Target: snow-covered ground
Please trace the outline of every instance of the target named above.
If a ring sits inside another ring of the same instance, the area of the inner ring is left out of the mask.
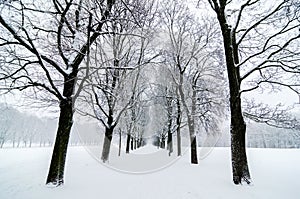
[[[300,149],[248,149],[248,155],[251,173],[254,182],[252,186],[235,186],[231,181],[230,152],[230,148],[216,148],[205,158],[199,161],[199,165],[191,165],[189,162],[189,153],[187,153],[181,158],[168,167],[152,172],[141,174],[132,174],[123,172],[119,172],[101,164],[87,152],[84,147],[70,147],[67,162],[67,168],[65,176],[65,183],[64,187],[52,188],[44,185],[48,168],[49,161],[51,154],[51,148],[0,149],[0,199],[82,199],[97,199],[101,198],[110,199],[145,199],[189,199],[228,198],[233,199],[260,198],[264,199],[271,198],[273,199],[278,198],[296,199],[300,198]],[[141,148],[140,152],[136,151],[135,154],[128,155],[122,154],[122,161],[127,164],[134,161],[134,155],[138,155],[145,154],[149,148]],[[118,163],[117,158],[112,155],[112,159],[108,165],[115,167]],[[167,152],[159,153],[162,158],[168,159]]]

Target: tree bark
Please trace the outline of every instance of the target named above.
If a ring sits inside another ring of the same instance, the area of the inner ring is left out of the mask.
[[[132,136],[131,139],[131,150],[134,150],[134,141]]]
[[[64,171],[66,159],[67,150],[70,134],[71,129],[73,122],[72,120],[73,116],[73,110],[72,99],[65,99],[60,102],[60,113],[57,133],[53,151],[50,166],[46,184],[50,184],[51,183],[58,186],[64,183]]]
[[[183,73],[180,73],[180,82],[178,88],[181,99],[187,115],[188,125],[190,138],[191,154],[191,163],[194,164],[198,164],[197,151],[197,145],[195,131],[194,115],[195,111],[195,96],[195,92],[193,92],[192,102],[192,106],[191,110],[189,110],[182,87],[183,83]]]
[[[122,140],[121,142],[122,136],[122,132],[120,128],[119,133],[119,145],[118,156],[122,155],[121,154],[121,148]]]
[[[194,164],[198,164],[197,151],[197,144],[195,132],[194,125],[194,121],[192,121],[192,119],[188,117],[188,124],[190,135],[191,152],[191,163]]]
[[[217,6],[215,9],[221,29],[223,38],[223,41],[226,59],[227,70],[229,82],[230,94],[231,125],[231,150],[232,162],[233,182],[236,184],[241,184],[243,180],[249,184],[251,180],[247,162],[246,147],[245,134],[246,136],[246,125],[243,118],[242,112],[240,90],[240,77],[239,68],[235,66],[239,63],[238,56],[238,47],[235,41],[235,32],[232,32],[231,28],[228,26],[225,15],[225,5],[221,6]]]
[[[103,147],[101,159],[104,163],[108,160],[109,156],[111,143],[112,139],[113,131],[114,127],[109,127],[111,128],[106,127],[106,129],[105,134]]]
[[[177,116],[176,120],[177,130],[176,128],[177,136],[177,156],[181,156],[182,152],[181,154],[181,134],[180,130],[181,120],[181,108],[179,99],[177,99]]]
[[[165,149],[165,138],[166,137],[162,136],[160,144],[160,148]]]
[[[131,135],[130,133],[127,134],[126,147],[126,153],[129,153],[130,149],[130,145]]]
[[[167,144],[167,148],[169,151],[169,157],[173,151],[173,136],[172,138],[173,134],[170,132],[172,131],[168,131]]]

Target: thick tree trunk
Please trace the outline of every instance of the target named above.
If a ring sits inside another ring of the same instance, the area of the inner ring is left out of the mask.
[[[249,184],[251,182],[250,177],[247,160],[246,151],[246,125],[243,119],[242,113],[241,110],[240,100],[239,98],[239,102],[234,105],[236,106],[230,106],[234,108],[232,109],[231,110],[231,148],[232,162],[233,182],[236,184],[241,184],[243,180]]]
[[[226,20],[224,9],[224,7],[217,7],[216,11],[218,19],[222,32],[224,46],[226,59],[227,70],[229,82],[230,92],[230,99],[231,121],[231,148],[232,162],[233,182],[236,184],[241,184],[243,180],[249,184],[251,180],[247,162],[246,149],[246,143],[245,139],[246,131],[246,125],[243,118],[241,105],[240,86],[241,82],[239,68],[235,66],[239,63],[238,54],[238,47],[235,40],[235,32],[232,31]]]
[[[111,127],[110,128],[106,128],[105,134],[103,147],[101,159],[104,163],[105,162],[108,160],[110,151],[111,144],[113,132],[113,129],[115,128]]]
[[[131,135],[130,133],[127,134],[126,147],[126,153],[129,153],[130,149],[130,145]]]
[[[73,116],[73,110],[72,99],[65,99],[60,102],[60,113],[57,133],[53,151],[50,166],[46,184],[50,184],[50,183],[58,186],[64,183],[64,171],[66,159],[67,149],[70,135],[71,129],[73,122],[72,120]]]

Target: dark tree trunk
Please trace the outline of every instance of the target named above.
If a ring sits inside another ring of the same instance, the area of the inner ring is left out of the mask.
[[[194,118],[196,107],[196,101],[195,96],[196,92],[194,90],[193,93],[192,100],[192,104],[191,111],[188,107],[187,102],[186,104],[184,93],[182,88],[183,82],[183,73],[181,73],[180,76],[180,83],[178,87],[179,94],[180,94],[183,105],[186,111],[187,118],[188,122],[189,134],[190,138],[191,154],[191,163],[194,164],[198,164],[197,151],[197,144],[195,132],[195,125]]]
[[[217,17],[222,31],[223,40],[225,52],[227,69],[229,82],[230,92],[230,99],[231,121],[231,148],[232,162],[233,182],[236,184],[241,184],[243,180],[249,184],[251,180],[249,171],[248,166],[246,152],[246,143],[245,139],[246,131],[246,125],[243,118],[241,105],[240,86],[241,83],[239,69],[236,65],[239,61],[238,56],[238,47],[235,40],[235,32],[231,30],[227,23],[224,10],[225,9],[224,5],[216,8]]]
[[[134,140],[135,139],[131,138],[131,150],[134,150]]]
[[[130,133],[127,134],[126,147],[126,153],[129,153],[130,149],[130,145],[131,135]]]
[[[0,148],[3,148],[4,142],[5,142],[4,139],[1,139],[0,144]]]
[[[197,145],[196,136],[192,137],[191,138],[191,163],[194,164],[198,164],[197,151]]]
[[[168,125],[167,140],[167,150],[169,151],[168,155],[169,153],[169,157],[173,151],[173,141],[172,137],[173,139],[172,135],[173,137],[172,132],[172,107],[170,103],[169,106],[170,104],[169,109],[171,109],[167,112],[169,112],[168,115]]]
[[[73,117],[73,112],[72,99],[65,99],[60,102],[60,113],[57,133],[53,151],[50,166],[48,175],[46,183],[47,184],[51,183],[58,186],[64,183],[64,172],[67,150],[68,144],[72,125],[73,123],[72,119]]]
[[[171,130],[168,131],[167,144],[167,148],[169,151],[169,157],[173,151],[173,140]]]
[[[120,128],[119,133],[119,145],[118,156],[122,155],[121,154],[121,147],[122,141],[121,143],[122,136],[122,132]]]
[[[235,109],[236,108],[241,110],[231,109],[231,148],[232,162],[233,180],[235,184],[241,184],[243,180],[247,182],[249,185],[250,181],[250,175],[248,167],[246,152],[246,143],[245,139],[246,131],[246,126],[242,116],[240,103],[236,103]]]
[[[140,139],[137,139],[137,148],[140,148]]]
[[[160,146],[160,148],[165,149],[165,139],[164,135],[161,139]]]
[[[177,155],[180,156],[181,156],[182,152],[181,154],[181,134],[180,130],[181,120],[181,108],[179,99],[177,99],[177,116],[176,120],[177,130],[176,128],[177,134]]]
[[[113,130],[115,128],[111,127],[110,128],[106,128],[105,134],[103,147],[101,159],[104,163],[105,162],[108,160],[109,156],[111,143],[112,140]]]
[[[166,99],[167,112],[168,120],[167,127],[168,125],[167,134],[167,149],[169,152],[169,157],[173,151],[173,146],[172,131],[172,127],[173,117],[172,119],[173,112],[173,108],[172,103],[173,101],[173,97],[171,97],[167,96]]]
[[[190,136],[191,153],[191,163],[194,164],[198,164],[197,151],[197,145],[196,136],[194,132],[194,122],[192,122],[190,121],[188,126],[189,126]],[[189,120],[191,119],[187,119]]]

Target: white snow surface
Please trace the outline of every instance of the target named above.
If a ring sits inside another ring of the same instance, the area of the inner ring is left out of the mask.
[[[101,198],[110,199],[169,199],[208,199],[212,198],[249,199],[265,199],[269,198],[276,199],[296,199],[300,198],[300,149],[248,149],[248,156],[253,185],[235,186],[231,180],[230,148],[216,148],[205,158],[199,161],[199,165],[191,165],[189,162],[189,151],[183,157],[176,161],[172,165],[158,171],[145,174],[131,174],[117,171],[105,166],[100,163],[88,153],[84,147],[70,147],[68,152],[64,186],[54,188],[45,185],[45,181],[47,173],[52,150],[51,148],[44,148],[0,149],[0,199],[74,199],[97,199]],[[124,156],[122,161],[134,161],[130,158],[133,154],[127,154],[122,153],[121,157]],[[141,148],[141,153],[144,153],[152,147],[147,148]],[[161,158],[169,158],[165,152]],[[112,160],[107,164],[113,164]],[[199,148],[199,154],[202,148]]]

